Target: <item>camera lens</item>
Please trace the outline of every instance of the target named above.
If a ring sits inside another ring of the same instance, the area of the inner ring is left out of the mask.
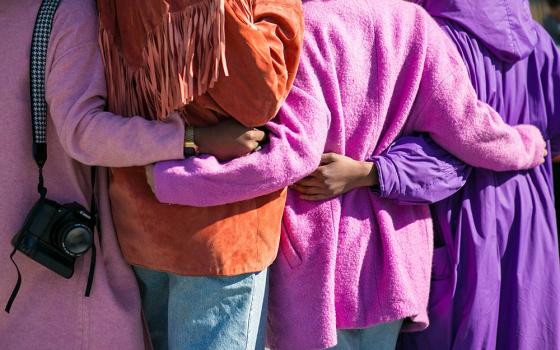
[[[62,249],[68,254],[74,256],[80,256],[86,253],[90,248],[92,244],[92,238],[93,236],[90,228],[84,225],[80,224],[73,224],[64,228],[61,233],[59,242]]]

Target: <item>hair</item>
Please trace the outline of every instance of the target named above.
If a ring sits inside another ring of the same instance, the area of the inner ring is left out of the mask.
[[[560,0],[547,0],[548,4],[550,8],[555,8],[559,6],[560,6]]]

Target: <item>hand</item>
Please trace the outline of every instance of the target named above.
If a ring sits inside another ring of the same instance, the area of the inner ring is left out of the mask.
[[[329,199],[338,196],[358,187],[366,187],[374,185],[378,183],[377,171],[373,163],[369,162],[356,161],[351,158],[334,153],[327,153],[322,155],[321,164],[312,174],[294,184],[291,188],[301,193],[301,198],[307,200],[316,201]]]
[[[214,156],[221,161],[226,161],[246,155],[256,150],[259,146],[259,142],[263,141],[266,136],[265,132],[257,129],[246,127],[234,120],[229,119],[212,126],[206,127],[196,127],[194,130],[194,140],[199,148],[199,152],[209,154]]]
[[[544,164],[546,161],[548,154],[548,150],[546,144],[545,147],[543,154],[543,158],[540,164]]]

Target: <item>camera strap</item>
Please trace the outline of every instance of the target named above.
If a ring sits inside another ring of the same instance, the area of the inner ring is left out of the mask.
[[[95,229],[97,228],[100,245],[101,243],[101,227],[98,216],[97,209],[97,204],[95,195],[96,185],[96,178],[97,174],[96,167],[91,167],[91,182],[92,188],[90,210],[92,218],[94,221],[94,228],[93,233],[95,233]],[[93,281],[96,262],[96,253],[95,236],[93,239],[91,248],[90,267],[87,282],[85,294],[86,298],[90,296]]]
[[[47,52],[52,26],[52,22],[60,0],[44,0],[41,4],[37,15],[33,32],[30,59],[30,75],[32,114],[33,148],[33,156],[38,168],[39,176],[37,189],[42,199],[46,197],[47,190],[44,185],[43,168],[47,158],[46,128],[47,120],[47,106],[45,98],[45,70],[47,58]],[[14,249],[10,255],[10,259],[16,268],[17,274],[17,281],[5,308],[5,312],[9,313],[12,305],[16,298],[22,283],[21,273],[14,259],[15,254],[22,238],[20,237],[16,243]]]
[[[46,198],[47,190],[44,184],[43,168],[47,160],[47,124],[48,108],[45,96],[45,75],[48,49],[54,16],[61,0],[42,0],[35,22],[32,39],[30,59],[30,75],[33,148],[33,157],[38,168],[38,184],[37,189],[42,200]],[[15,254],[20,243],[21,236],[9,257],[17,269],[17,281],[4,310],[9,313],[13,303],[21,287],[22,281],[21,273],[14,259]],[[94,223],[94,233],[96,227],[101,233],[97,215],[97,207],[95,193],[96,167],[91,167],[91,180],[92,188],[90,209]],[[85,296],[90,297],[96,261],[95,237],[92,244],[91,257]]]
[[[45,70],[47,59],[47,52],[52,26],[53,19],[59,4],[60,0],[44,0],[41,4],[35,22],[32,39],[30,62],[31,108],[32,116],[33,146],[33,156],[38,168],[39,176],[37,189],[42,199],[46,198],[47,190],[44,185],[43,170],[44,165],[47,159],[46,127],[47,121],[47,104],[45,98]],[[9,313],[13,303],[20,289],[22,282],[21,272],[14,259],[15,254],[22,238],[20,237],[16,243],[14,249],[10,255],[10,259],[16,268],[17,274],[17,281],[5,308],[5,312]]]
[[[45,96],[45,74],[47,59],[48,46],[50,39],[53,19],[59,4],[61,0],[43,0],[40,6],[34,27],[32,39],[30,61],[30,74],[33,140],[33,156],[39,171],[38,191],[42,199],[46,197],[47,190],[44,185],[43,172],[43,167],[47,160],[47,117],[48,109]]]

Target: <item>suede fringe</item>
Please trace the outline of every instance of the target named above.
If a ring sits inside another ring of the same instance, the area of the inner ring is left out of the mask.
[[[225,53],[225,21],[224,0],[206,0],[192,5],[180,12],[169,13],[164,21],[149,34],[142,54],[144,65],[140,67],[133,67],[127,64],[115,45],[109,32],[100,27],[99,41],[106,70],[109,110],[125,116],[143,116],[149,119],[157,119],[162,120],[172,112],[191,102],[196,94],[201,95],[214,85],[220,75],[220,65],[225,75],[228,75]],[[248,0],[227,0],[248,22],[252,23],[252,10]]]

